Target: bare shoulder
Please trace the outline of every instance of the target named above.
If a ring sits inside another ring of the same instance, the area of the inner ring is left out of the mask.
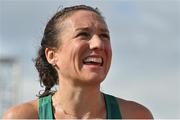
[[[3,119],[37,119],[38,117],[38,108],[37,110],[38,106],[38,100],[35,100],[25,103],[12,107],[5,112],[3,116]]]
[[[123,99],[117,98],[118,100],[119,106],[123,119],[153,119],[153,116],[151,112],[144,106],[136,102],[132,101],[125,100]]]

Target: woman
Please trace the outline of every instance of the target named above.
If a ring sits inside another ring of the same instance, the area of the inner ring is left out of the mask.
[[[45,29],[43,38],[41,42],[41,47],[39,51],[38,56],[36,59],[36,67],[39,73],[40,81],[45,87],[44,93],[40,94],[39,99],[28,102],[11,108],[4,114],[4,118],[21,118],[28,119],[26,118],[37,119],[37,118],[44,119],[61,119],[68,118],[83,119],[94,118],[107,119],[117,118],[121,119],[134,118],[153,118],[149,110],[140,104],[134,102],[121,99],[101,92],[100,89],[100,84],[105,78],[110,67],[112,54],[109,31],[104,19],[98,10],[88,6],[82,5],[77,6],[67,7],[55,14],[48,23]],[[51,92],[51,88],[56,84],[58,84],[59,88],[56,92]]]

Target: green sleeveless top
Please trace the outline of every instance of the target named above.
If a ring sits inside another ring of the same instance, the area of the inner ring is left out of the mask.
[[[118,102],[117,102],[115,97],[104,93],[103,94],[105,101],[107,114],[106,115],[106,119],[122,119],[121,114],[119,108]],[[48,95],[50,96],[46,96],[39,99],[39,109],[38,113],[39,115],[39,119],[54,119],[54,117],[52,105],[52,95]]]

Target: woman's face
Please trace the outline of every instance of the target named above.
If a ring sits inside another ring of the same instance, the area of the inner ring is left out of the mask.
[[[61,26],[63,30],[58,34],[58,41],[59,39],[61,44],[58,50],[56,51],[57,61],[56,63],[59,69],[58,70],[59,78],[60,76],[60,81],[63,80],[69,80],[72,82],[76,84],[83,83],[90,83],[86,85],[101,83],[100,82],[104,80],[107,74],[110,67],[112,54],[110,39],[109,32],[107,26],[103,20],[95,13],[90,11],[84,10],[78,10],[71,15],[67,18],[65,20]]]

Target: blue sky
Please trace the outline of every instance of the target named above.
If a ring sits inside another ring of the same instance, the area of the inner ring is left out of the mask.
[[[179,11],[180,1],[176,0],[160,0],[154,1],[146,0],[114,0],[110,1],[106,0],[87,1],[53,0],[29,0],[25,1],[21,0],[0,0],[0,57],[5,56],[12,56],[19,60],[21,71],[21,88],[20,92],[21,96],[19,102],[27,101],[34,98],[40,88],[38,81],[38,76],[32,61],[35,56],[40,43],[44,27],[51,16],[57,11],[59,7],[80,4],[87,4],[100,9],[106,20],[110,30],[113,52],[113,59],[110,71],[106,79],[103,83],[101,89],[106,92],[125,99],[133,100],[143,104],[151,110],[155,118],[180,118],[180,58],[180,45],[179,41],[180,35],[180,9]]]

